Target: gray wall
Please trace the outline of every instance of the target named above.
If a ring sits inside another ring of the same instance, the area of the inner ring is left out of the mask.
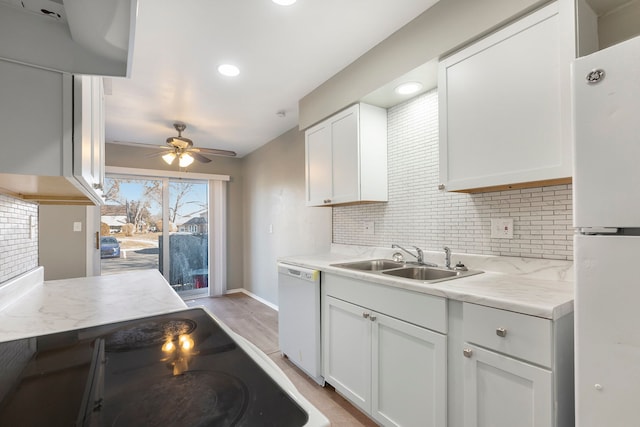
[[[363,55],[351,64],[301,99],[299,103],[299,129],[305,129],[324,118],[359,100],[387,83],[432,60],[438,58],[487,33],[501,25],[547,2],[547,0],[442,0]]]
[[[227,206],[227,285],[228,289],[241,288],[244,282],[243,275],[243,222],[242,217],[243,213],[242,202],[242,159],[219,157],[212,157],[213,161],[207,164],[196,162],[187,169],[191,172],[228,175],[232,178],[228,183]],[[123,167],[177,171],[177,165],[169,166],[159,157],[147,157],[148,154],[157,153],[157,150],[114,144],[106,144],[106,165]]]
[[[39,264],[44,267],[44,280],[52,280],[81,277],[85,277],[87,273],[87,258],[89,249],[86,244],[87,234],[87,206],[73,206],[41,205],[39,209]],[[81,222],[81,231],[73,231],[74,222]]]
[[[38,205],[9,196],[0,194],[0,285],[6,281],[38,266]],[[30,218],[33,218],[33,236],[30,235],[31,227]]]
[[[305,172],[304,133],[294,128],[244,158],[245,162],[243,171],[244,187],[244,276],[244,288],[257,295],[277,305],[278,301],[276,261],[278,257],[326,252],[330,250],[331,238],[331,208],[305,206]]]

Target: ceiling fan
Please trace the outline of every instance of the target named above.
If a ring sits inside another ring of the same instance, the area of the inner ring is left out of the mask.
[[[166,139],[167,147],[157,147],[166,151],[164,152],[150,155],[155,156],[161,155],[163,160],[168,164],[172,164],[176,157],[179,162],[179,166],[185,168],[192,164],[196,160],[206,164],[212,161],[203,154],[211,155],[235,157],[236,153],[232,151],[218,149],[200,148],[195,148],[191,139],[182,136],[182,132],[186,129],[186,124],[177,122],[173,124],[179,136],[170,137]]]

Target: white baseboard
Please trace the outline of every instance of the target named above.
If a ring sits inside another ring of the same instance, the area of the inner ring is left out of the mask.
[[[237,289],[232,289],[228,290],[225,292],[226,294],[239,293],[243,293],[252,298],[260,302],[277,311],[279,310],[278,306],[262,298],[243,288],[235,288]]]

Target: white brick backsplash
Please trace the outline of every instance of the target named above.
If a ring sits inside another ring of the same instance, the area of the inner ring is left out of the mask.
[[[38,205],[8,196],[0,194],[0,284],[38,266],[38,238],[37,233]],[[33,238],[30,238],[30,217],[34,218]]]
[[[439,182],[438,159],[438,108],[437,91],[435,90],[388,109],[388,152],[389,202],[384,203],[333,207],[333,243],[387,247],[393,243],[415,245],[427,250],[439,250],[446,244],[453,252],[567,260],[573,260],[572,185],[562,185],[476,194],[448,193],[437,189]],[[514,218],[514,239],[491,239],[490,218]],[[363,234],[363,221],[374,221],[375,235]]]

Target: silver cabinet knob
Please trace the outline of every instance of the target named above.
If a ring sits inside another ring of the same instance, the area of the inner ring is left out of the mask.
[[[323,203],[328,204],[326,203],[331,203],[331,199],[325,199],[324,198]]]
[[[468,358],[470,358],[472,356],[473,352],[471,349],[467,348],[466,348],[464,349],[463,350],[463,355]]]
[[[438,186],[438,190],[444,190],[445,188],[445,184],[439,184]]]
[[[369,319],[370,313],[363,312],[362,314],[363,318],[367,319],[368,317]]]
[[[374,321],[378,318],[377,317],[372,315],[368,318],[372,321]]]
[[[501,337],[505,337],[507,334],[507,330],[505,328],[501,328],[501,327],[496,329],[496,335],[497,335]]]

